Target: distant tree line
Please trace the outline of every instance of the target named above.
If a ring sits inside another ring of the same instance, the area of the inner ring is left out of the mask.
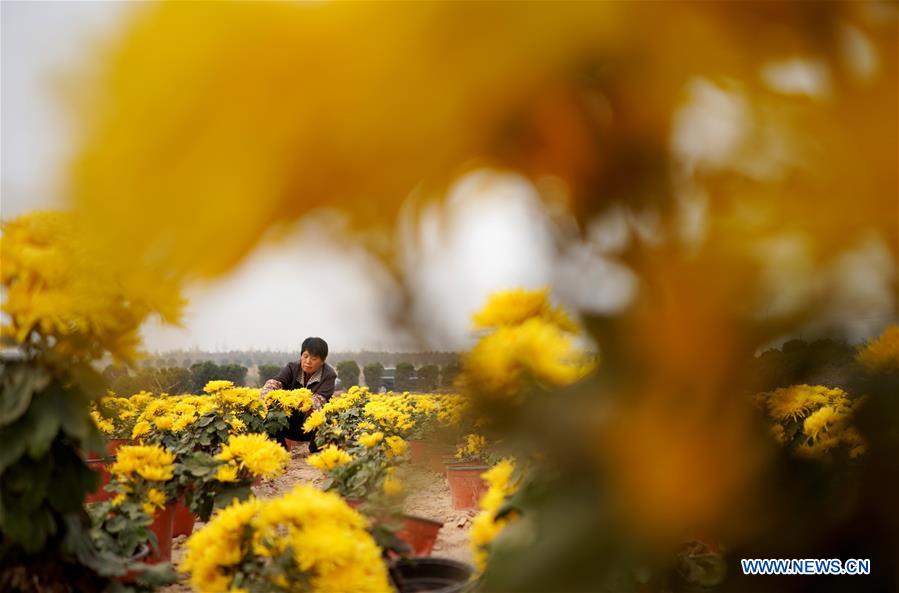
[[[278,351],[236,350],[221,352],[211,352],[195,350],[180,350],[156,354],[144,360],[142,366],[155,368],[188,367],[199,362],[210,361],[220,365],[236,364],[251,368],[266,365],[276,365],[280,368],[288,362],[298,360],[300,353],[296,351]],[[402,362],[409,362],[418,367],[430,364],[443,366],[460,361],[458,353],[452,352],[415,352],[405,353],[377,351],[361,351],[359,352],[331,352],[328,357],[328,363],[334,366],[343,361],[353,361],[363,368],[366,364],[378,362],[387,367],[393,367]]]
[[[217,364],[211,361],[193,363],[189,368],[175,366],[158,368],[146,367],[130,370],[122,366],[109,365],[103,372],[108,388],[119,395],[125,396],[144,391],[174,394],[191,393],[198,394],[203,393],[203,387],[211,380],[228,380],[239,386],[245,386],[248,368],[237,364]]]
[[[859,379],[859,369],[855,361],[856,347],[843,340],[823,339],[809,342],[802,339],[794,339],[784,343],[781,347],[767,350],[755,357],[753,369],[759,391],[766,391],[797,384],[822,384],[831,387],[839,387],[852,392]]]

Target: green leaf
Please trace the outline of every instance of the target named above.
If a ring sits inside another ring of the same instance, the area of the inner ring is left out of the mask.
[[[240,501],[246,500],[251,496],[252,491],[250,486],[244,486],[229,486],[216,494],[214,500],[214,508],[223,508],[229,506],[235,498]]]
[[[7,426],[21,417],[26,411],[32,399],[33,394],[44,389],[49,381],[49,377],[38,368],[24,364],[8,363],[0,366],[0,375],[2,375],[2,393],[0,393],[0,427]]]
[[[46,454],[61,425],[61,418],[63,411],[59,404],[59,398],[52,392],[42,392],[33,398],[26,417],[30,424],[30,430],[27,436],[27,444],[28,454],[34,459],[38,459]]]

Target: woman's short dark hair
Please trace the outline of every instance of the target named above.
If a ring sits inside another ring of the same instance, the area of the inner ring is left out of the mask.
[[[328,352],[328,345],[321,337],[308,337],[303,342],[301,348],[301,354],[306,351],[311,355],[320,357],[323,361],[327,358]]]

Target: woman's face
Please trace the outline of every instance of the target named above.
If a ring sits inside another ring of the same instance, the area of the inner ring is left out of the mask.
[[[322,367],[323,361],[321,357],[311,354],[307,351],[303,351],[301,355],[300,362],[302,368],[305,373],[311,374],[316,372]]]

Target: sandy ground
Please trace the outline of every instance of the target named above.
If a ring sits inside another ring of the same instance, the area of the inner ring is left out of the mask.
[[[444,476],[416,466],[406,465],[397,472],[407,486],[408,495],[403,510],[408,514],[443,522],[432,555],[472,563],[472,557],[468,547],[468,535],[472,518],[477,514],[476,510],[453,510],[449,488]],[[308,465],[304,458],[309,454],[305,443],[293,448],[292,457],[283,476],[273,480],[265,481],[254,489],[255,495],[261,499],[272,498],[289,491],[298,483],[310,483],[320,488],[326,478],[320,471]],[[184,552],[185,535],[173,540],[172,560],[176,567]],[[182,576],[181,582],[159,590],[164,593],[187,593],[192,590]],[[195,531],[202,527],[202,522],[194,526]]]

